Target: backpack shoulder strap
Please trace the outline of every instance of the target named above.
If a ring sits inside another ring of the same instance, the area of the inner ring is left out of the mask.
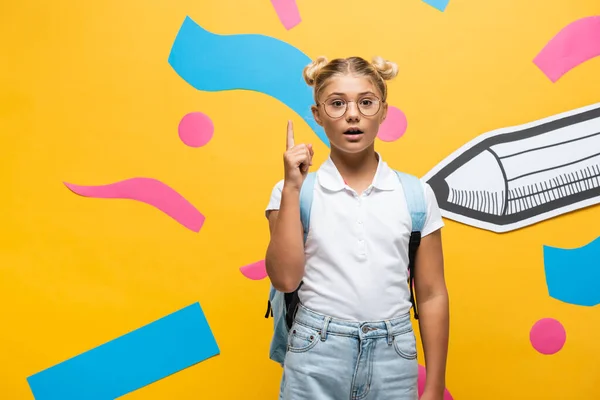
[[[420,179],[415,176],[405,173],[399,171],[395,171],[402,185],[412,222],[412,232],[421,232],[425,223],[427,215],[427,208],[424,191]]]
[[[415,176],[398,171],[395,171],[401,183],[412,222],[412,226],[409,244],[409,278],[410,298],[413,308],[414,319],[418,319],[418,312],[414,294],[414,276],[416,252],[420,244],[421,236],[421,232],[425,223],[427,215],[427,207],[423,187],[420,180]]]
[[[304,242],[306,242],[310,224],[310,217],[313,198],[314,190],[314,186],[316,178],[316,172],[311,172],[307,174],[300,191],[300,212],[301,220],[304,232]]]
[[[304,233],[303,236],[304,243],[306,243],[309,230],[311,210],[312,206],[316,173],[312,172],[306,176],[300,191],[300,215]],[[285,320],[289,330],[291,328],[299,302],[298,291],[304,282],[300,282],[300,284],[296,290],[290,293],[284,293],[286,316]]]
[[[298,293],[298,289],[290,293],[283,293],[277,290],[271,285],[267,310],[265,318],[274,317],[274,330],[269,352],[269,357],[283,366],[285,357],[287,350],[287,340],[290,328],[291,328],[299,300]],[[304,233],[304,239],[305,243],[309,231],[310,217],[314,190],[315,178],[315,171],[307,174],[300,191],[300,215]]]

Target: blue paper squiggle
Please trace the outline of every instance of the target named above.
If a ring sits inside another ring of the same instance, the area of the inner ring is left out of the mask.
[[[558,300],[571,304],[583,306],[594,306],[600,304],[600,237],[590,243],[579,248],[565,249],[544,246],[544,265],[548,290],[550,296]]]
[[[312,89],[304,82],[302,74],[303,68],[311,62],[310,58],[295,47],[277,39],[257,34],[220,35],[209,32],[198,25],[191,18],[186,17],[176,37],[170,52],[168,61],[177,74],[197,90],[208,91],[221,91],[239,89],[256,91],[269,95],[285,104],[298,114],[309,125],[319,138],[329,147],[329,142],[322,128],[314,121],[310,107],[314,103]]]

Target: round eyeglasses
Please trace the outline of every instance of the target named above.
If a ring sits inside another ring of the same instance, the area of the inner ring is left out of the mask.
[[[340,118],[346,113],[349,103],[355,102],[360,113],[365,116],[373,116],[378,113],[381,103],[379,99],[373,96],[366,96],[361,98],[357,101],[350,101],[338,98],[334,98],[328,99],[324,102],[322,104],[327,115],[332,118]]]

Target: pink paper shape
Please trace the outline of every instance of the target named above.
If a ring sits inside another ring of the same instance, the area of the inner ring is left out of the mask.
[[[592,16],[577,20],[569,24],[550,40],[535,58],[533,61],[548,78],[553,82],[555,82],[566,73],[578,65],[592,58],[600,55],[600,16]]]
[[[531,329],[530,334],[530,340],[533,347],[541,354],[548,355],[554,354],[562,349],[566,341],[566,332],[562,324],[557,320],[550,318],[545,318],[536,322]]]
[[[403,136],[407,128],[407,120],[405,114],[401,110],[397,108],[392,106],[388,106],[387,117],[381,125],[377,136],[381,141],[391,142],[396,140]]]
[[[286,29],[289,30],[300,23],[301,19],[299,11],[295,0],[270,0],[281,22]]]
[[[241,267],[240,270],[244,276],[252,280],[260,280],[266,278],[267,274],[264,260],[260,260],[260,261]]]
[[[426,378],[426,369],[424,366],[420,365],[418,367],[418,396],[421,397],[424,391]],[[443,400],[453,400],[453,398],[449,391],[445,388],[444,391]]]
[[[206,145],[212,138],[214,131],[214,126],[212,120],[206,114],[199,112],[193,112],[185,115],[181,120],[178,126],[178,134],[183,143],[191,147],[200,147]]]
[[[198,233],[204,222],[205,218],[193,205],[177,192],[165,184],[155,179],[149,178],[131,178],[131,179],[100,186],[82,186],[68,183],[64,183],[70,190],[79,195],[87,197],[98,198],[112,198],[136,200],[153,206],[169,216],[187,228]]]

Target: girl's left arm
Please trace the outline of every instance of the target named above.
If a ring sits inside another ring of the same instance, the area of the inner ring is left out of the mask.
[[[444,276],[444,266],[441,235],[441,230],[439,229],[434,232],[422,238],[415,259],[415,294],[419,319],[419,325],[424,354],[427,377],[423,395],[427,394],[427,399],[431,398],[442,399],[445,386],[445,378],[449,336],[449,299]]]

